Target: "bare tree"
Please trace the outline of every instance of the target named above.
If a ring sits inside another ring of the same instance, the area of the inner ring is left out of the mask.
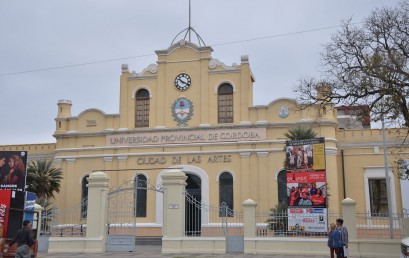
[[[300,106],[305,107],[316,104],[324,105],[330,103],[337,105],[355,106],[357,105],[368,106],[373,120],[378,122],[383,116],[386,122],[400,122],[399,126],[409,127],[409,110],[408,105],[409,83],[409,69],[408,65],[409,51],[409,0],[404,0],[395,7],[375,9],[359,26],[352,24],[350,20],[342,22],[341,29],[333,35],[329,43],[325,44],[325,49],[322,54],[323,70],[321,78],[302,78],[294,89]]]

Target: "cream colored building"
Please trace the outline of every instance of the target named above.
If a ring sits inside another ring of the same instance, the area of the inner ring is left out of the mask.
[[[50,157],[54,159],[54,164],[65,172],[60,192],[53,203],[60,209],[79,204],[85,193],[86,178],[92,171],[103,171],[110,176],[110,189],[116,189],[128,181],[132,181],[136,178],[145,179],[152,185],[161,185],[161,175],[171,168],[179,168],[189,176],[187,189],[204,203],[215,206],[226,200],[232,209],[240,209],[244,200],[251,199],[257,202],[259,211],[267,211],[279,202],[279,191],[287,193],[282,180],[286,178],[283,168],[285,153],[283,149],[285,142],[284,133],[297,126],[311,127],[321,137],[325,137],[326,170],[330,211],[338,212],[345,196],[356,200],[358,211],[370,211],[375,209],[372,202],[379,197],[385,198],[384,191],[375,197],[370,184],[384,185],[385,174],[382,141],[382,131],[369,129],[349,130],[339,129],[336,111],[332,105],[321,109],[296,110],[294,100],[286,98],[277,99],[266,105],[253,106],[253,85],[255,78],[251,70],[248,56],[242,55],[239,64],[228,65],[212,57],[212,48],[182,40],[163,50],[156,51],[158,63],[149,65],[139,73],[132,72],[127,65],[123,65],[120,80],[120,99],[119,114],[106,114],[100,109],[89,109],[75,115],[71,111],[72,102],[68,100],[58,100],[55,135],[56,143],[12,146],[0,146],[0,150],[28,150],[29,159]],[[401,145],[397,131],[388,130],[387,137],[389,171],[392,200],[388,203],[382,202],[382,209],[391,204],[393,212],[400,212],[407,206],[402,199],[401,182],[397,176],[395,162],[399,159],[407,159],[406,145]],[[154,191],[147,191],[145,202],[136,221],[146,228],[146,235],[160,235],[163,218],[162,195]]]

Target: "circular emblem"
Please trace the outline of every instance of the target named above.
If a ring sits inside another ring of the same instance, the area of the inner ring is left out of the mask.
[[[191,80],[190,76],[184,73],[180,74],[175,78],[175,86],[177,90],[181,91],[185,91],[189,88],[191,84]]]
[[[172,108],[172,115],[174,119],[174,120],[178,122],[178,126],[187,126],[187,121],[190,120],[193,114],[193,105],[191,101],[185,98],[179,98],[173,103]]]
[[[289,114],[289,110],[287,106],[281,106],[279,109],[279,117],[283,118],[287,118]]]

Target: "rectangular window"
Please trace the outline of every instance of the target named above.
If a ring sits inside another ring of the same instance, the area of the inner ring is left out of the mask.
[[[137,189],[136,198],[136,209],[135,216],[138,217],[146,217],[147,199],[147,190],[145,189]]]
[[[371,212],[372,216],[387,216],[388,212],[388,202],[386,184],[386,179],[368,179],[369,187],[370,204]]]
[[[149,125],[149,99],[138,99],[136,102],[136,121],[135,123],[136,127],[148,127]]]
[[[219,117],[218,122],[221,123],[232,123],[233,121],[233,94],[220,94],[218,98],[218,119]]]

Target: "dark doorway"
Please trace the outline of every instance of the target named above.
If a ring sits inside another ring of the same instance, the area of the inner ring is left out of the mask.
[[[280,171],[277,177],[278,187],[278,199],[279,203],[283,203],[287,204],[290,202],[288,202],[287,185],[287,177],[286,172],[287,171],[284,170]]]
[[[186,235],[196,236],[200,236],[201,232],[201,211],[200,207],[201,197],[201,180],[198,176],[191,174],[186,174],[188,178],[187,179],[186,192],[191,196],[193,200],[186,198],[185,205],[185,229]]]

